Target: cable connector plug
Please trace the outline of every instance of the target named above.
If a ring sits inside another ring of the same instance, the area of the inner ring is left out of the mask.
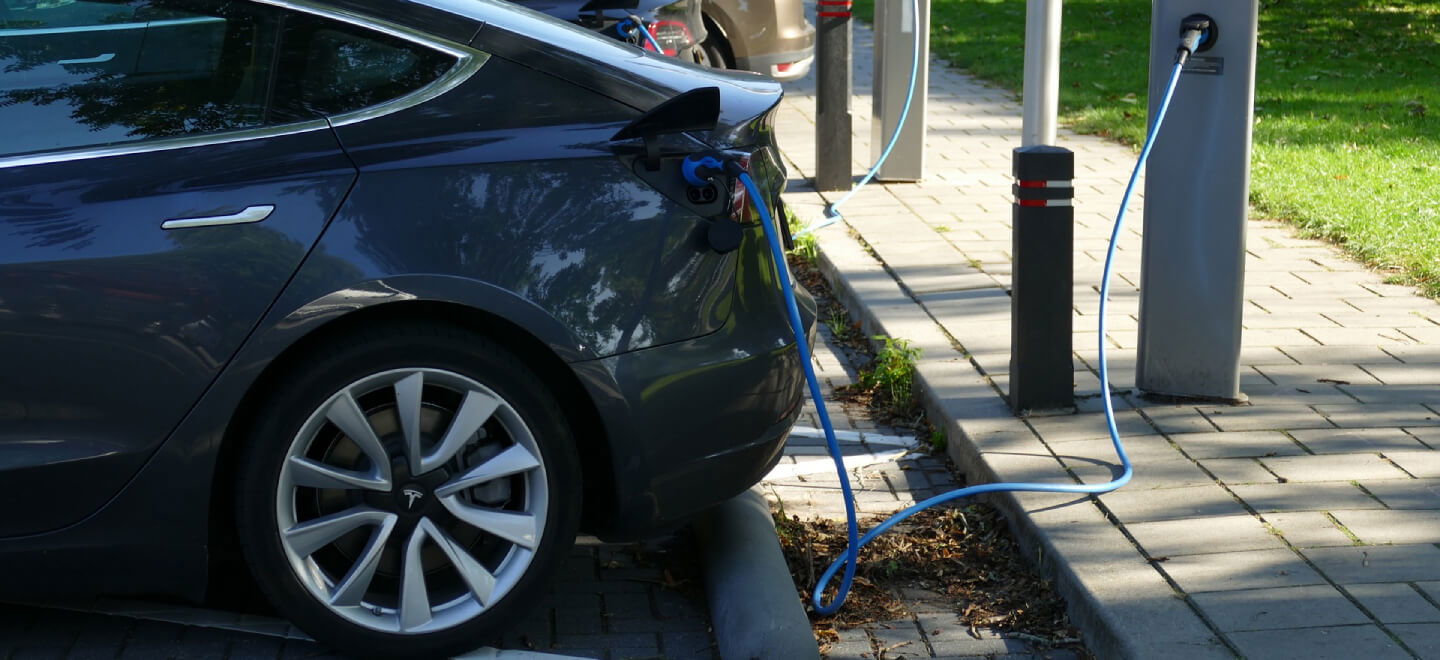
[[[681,165],[682,176],[689,185],[696,187],[702,187],[707,185],[711,179],[721,174],[725,174],[736,177],[745,172],[744,166],[735,157],[714,151],[692,153],[684,159]]]
[[[1209,16],[1198,14],[1186,17],[1181,23],[1180,36],[1180,43],[1176,51],[1175,64],[1184,64],[1195,53],[1207,50],[1213,46],[1215,33],[1214,21]]]

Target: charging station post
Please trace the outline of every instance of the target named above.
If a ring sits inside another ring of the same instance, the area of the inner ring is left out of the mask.
[[[882,0],[874,6],[875,30],[871,146],[872,160],[879,162],[896,131],[900,134],[875,175],[876,180],[891,182],[914,182],[923,179],[925,156],[926,114],[927,104],[930,0]],[[914,92],[910,93],[913,75]]]
[[[1211,33],[1186,63],[1168,120],[1170,128],[1155,142],[1146,173],[1137,373],[1136,387],[1147,393],[1234,401],[1243,400],[1239,385],[1246,223],[1254,96],[1258,1],[1153,0],[1149,97],[1151,118],[1176,58],[1173,44],[1185,19],[1201,14],[1211,20]]]
[[[850,190],[852,183],[852,125],[851,104],[853,79],[851,47],[852,41],[851,0],[819,0],[817,12],[817,31],[816,164],[815,184],[818,191],[837,191]]]
[[[1072,204],[1074,157],[1070,150],[1055,145],[1058,104],[1061,0],[1029,0],[1027,5],[1023,105],[1022,146],[1013,151],[1012,253],[1010,403],[1015,412],[1073,407],[1074,403],[1072,345],[1074,208]]]

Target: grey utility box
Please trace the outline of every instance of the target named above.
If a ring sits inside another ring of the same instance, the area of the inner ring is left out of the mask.
[[[889,157],[875,176],[882,181],[918,181],[923,178],[925,155],[925,135],[928,68],[930,0],[918,0],[919,11],[917,15],[914,0],[883,0],[874,4],[875,24],[874,69],[872,102],[871,161],[877,160],[899,124],[909,86],[914,56],[913,50],[916,34],[921,38],[918,70],[913,101],[898,141]]]
[[[1210,49],[1195,54],[1184,68],[1166,120],[1154,145],[1146,172],[1138,353],[1136,386],[1147,393],[1225,400],[1243,400],[1239,385],[1245,254],[1245,237],[1254,100],[1257,0],[1153,0],[1148,116],[1153,120],[1173,66],[1182,20],[1195,13],[1213,18],[1217,35]]]

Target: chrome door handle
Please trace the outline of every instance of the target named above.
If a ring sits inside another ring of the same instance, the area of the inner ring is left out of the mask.
[[[263,221],[273,213],[275,205],[252,205],[235,214],[166,220],[162,224],[162,229],[173,229],[227,225],[253,223]]]
[[[70,59],[59,60],[57,64],[66,65],[88,64],[97,63],[103,63],[114,59],[116,53],[105,53],[90,58]]]

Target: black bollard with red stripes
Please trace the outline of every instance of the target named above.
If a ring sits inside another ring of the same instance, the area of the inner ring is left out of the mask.
[[[1009,383],[1010,405],[1017,412],[1074,407],[1074,380],[1072,356],[1074,154],[1066,148],[1044,145],[1016,148],[1013,153],[1014,199],[1012,210],[1012,338]]]
[[[816,188],[821,191],[847,191],[853,184],[852,169],[852,66],[851,49],[852,33],[850,0],[819,0],[817,10],[816,65],[817,89],[816,151]]]

